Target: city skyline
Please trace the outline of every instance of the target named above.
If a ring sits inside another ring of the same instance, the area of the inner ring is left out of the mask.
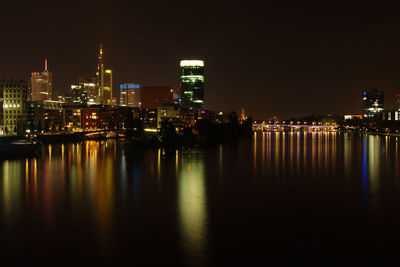
[[[0,71],[5,79],[26,77],[31,72],[42,68],[43,58],[48,58],[53,76],[53,87],[56,92],[66,91],[79,75],[92,76],[99,44],[103,43],[107,51],[106,63],[113,71],[114,88],[122,82],[137,81],[145,86],[164,86],[179,87],[179,61],[188,58],[202,58],[207,64],[206,72],[207,79],[205,94],[206,108],[211,110],[238,111],[243,106],[248,114],[257,119],[274,116],[285,117],[326,113],[337,114],[362,112],[362,104],[355,105],[363,88],[379,88],[385,91],[386,99],[385,106],[389,109],[394,106],[392,100],[400,87],[399,68],[396,63],[400,58],[397,48],[400,42],[394,26],[398,23],[393,12],[386,8],[364,4],[360,6],[351,2],[330,7],[322,4],[310,3],[303,5],[294,3],[282,4],[268,4],[267,10],[251,4],[226,6],[222,4],[200,6],[196,12],[187,7],[174,3],[166,5],[131,4],[123,1],[116,3],[100,2],[99,6],[89,2],[78,5],[81,12],[76,15],[74,3],[59,6],[50,3],[39,8],[31,3],[18,9],[18,20],[13,20],[11,15],[7,14],[2,28],[6,36],[10,36],[12,41],[1,44],[1,55],[3,62]],[[44,16],[36,16],[42,32],[52,32],[51,38],[45,34],[37,35],[35,30],[27,28],[33,13]],[[96,27],[95,19],[108,15],[113,18],[105,27]],[[156,18],[150,23],[144,23],[149,15]],[[5,3],[6,10],[15,8],[12,3]],[[129,14],[134,6],[135,16]],[[373,16],[373,21],[365,19]],[[190,23],[180,23],[190,19]],[[236,20],[239,14],[242,20]],[[22,42],[28,38],[31,42]]]

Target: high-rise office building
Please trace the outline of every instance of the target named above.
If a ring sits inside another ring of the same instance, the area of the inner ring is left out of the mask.
[[[87,97],[87,102],[82,104],[94,105],[96,102],[98,92],[96,84],[97,80],[96,77],[91,77],[87,79],[83,77],[79,76],[78,79],[78,86],[79,84],[82,88],[82,93],[86,95]]]
[[[373,117],[374,115],[383,111],[384,109],[384,92],[376,88],[369,90],[364,90],[363,93],[363,107],[365,112],[365,116],[369,117]]]
[[[104,81],[104,70],[103,57],[103,53],[102,44],[100,44],[100,49],[98,57],[98,62],[96,75],[97,81],[96,83],[97,89],[98,90],[96,100],[97,104],[101,104],[103,103],[103,99]]]
[[[104,81],[103,98],[104,104],[111,105],[112,99],[112,70],[106,69],[104,75]]]
[[[0,135],[19,135],[23,134],[24,127],[24,123],[26,120],[26,115],[27,93],[28,89],[26,81],[0,81],[0,91],[2,95],[3,104],[2,109],[2,126],[0,130]]]
[[[181,92],[182,104],[185,105],[200,108],[204,108],[204,60],[180,60],[181,74]]]
[[[92,77],[88,78],[90,79],[86,79],[83,77],[79,76],[78,79],[78,83],[74,84],[71,85],[70,95],[71,101],[74,104],[85,105],[92,105],[96,104],[97,91],[96,82],[96,78]]]
[[[43,72],[32,72],[31,77],[31,94],[32,94],[29,98],[33,101],[51,100],[52,98],[52,76],[51,72],[48,71],[47,60],[46,58],[45,60],[45,67]]]
[[[139,107],[141,106],[141,102],[140,98],[141,98],[140,94],[141,92],[140,88],[140,84],[136,83],[125,83],[120,85],[120,106],[135,107]]]
[[[106,70],[105,70],[103,62],[103,51],[102,44],[100,44],[100,49],[98,57],[98,62],[96,76],[97,80],[96,83],[97,90],[96,103],[98,104],[102,104],[111,105],[112,95],[112,71],[108,69]]]
[[[71,85],[71,93],[70,97],[71,97],[72,104],[79,105],[88,103],[87,102],[87,96],[85,92],[83,90],[83,86],[79,84],[75,84]]]

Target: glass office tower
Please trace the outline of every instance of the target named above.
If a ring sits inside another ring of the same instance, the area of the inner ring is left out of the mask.
[[[190,106],[200,108],[204,108],[204,60],[183,60],[180,62],[181,72],[181,91],[182,105]]]

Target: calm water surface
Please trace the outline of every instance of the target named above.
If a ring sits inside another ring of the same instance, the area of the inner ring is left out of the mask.
[[[160,150],[151,150],[129,153],[116,141],[43,145],[41,157],[0,161],[0,259],[4,265],[31,264],[36,263],[44,266],[85,265],[147,266],[152,265],[190,266],[269,265],[273,266],[305,262],[321,266],[332,265],[393,264],[400,261],[397,256],[400,246],[400,151],[398,138],[334,133],[257,133],[251,138],[211,148],[176,152],[166,155]]]

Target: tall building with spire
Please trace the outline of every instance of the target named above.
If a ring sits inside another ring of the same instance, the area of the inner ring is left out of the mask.
[[[112,93],[112,71],[108,69],[106,70],[105,70],[103,62],[103,48],[101,43],[100,45],[100,49],[98,57],[98,62],[96,75],[97,81],[96,86],[98,91],[96,101],[97,104],[102,104],[111,105]]]
[[[98,104],[102,104],[103,102],[103,97],[104,79],[104,72],[103,57],[103,53],[102,44],[100,44],[100,49],[98,57],[98,62],[96,75],[97,79],[97,84],[96,84],[98,92],[96,101]]]
[[[245,121],[247,118],[245,114],[245,111],[243,107],[241,108],[240,121]]]
[[[33,101],[51,100],[52,98],[52,73],[48,71],[47,59],[45,59],[44,70],[45,71],[39,72],[32,72],[31,77],[31,94],[30,99]]]

